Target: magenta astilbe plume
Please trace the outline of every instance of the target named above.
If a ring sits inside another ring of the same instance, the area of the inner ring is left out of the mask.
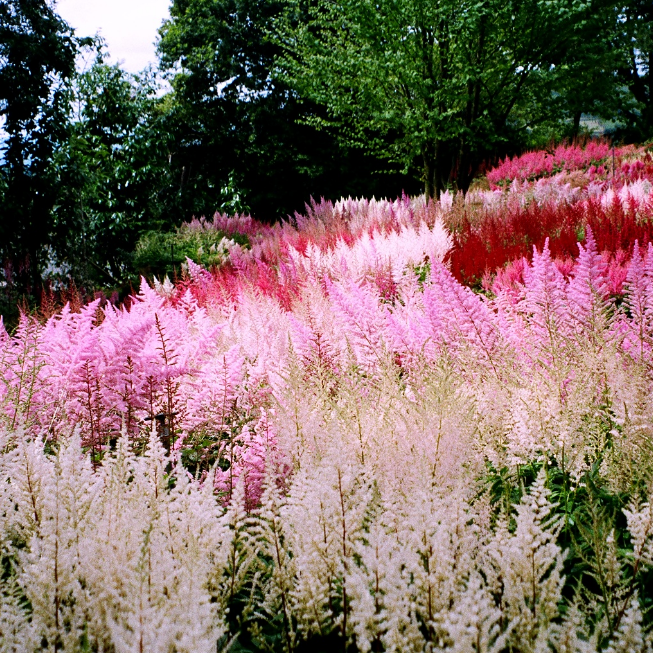
[[[605,141],[592,140],[587,143],[585,147],[560,145],[552,153],[541,150],[526,153],[511,159],[507,158],[488,173],[487,177],[492,184],[496,185],[513,180],[527,180],[546,175],[550,175],[561,170],[571,171],[587,169],[592,164],[607,160],[611,152],[610,144]],[[629,152],[629,148],[614,148],[615,158],[620,162],[622,157]]]

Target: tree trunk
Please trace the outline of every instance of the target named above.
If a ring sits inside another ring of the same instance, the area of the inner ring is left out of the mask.
[[[468,190],[473,174],[471,163],[471,158],[468,146],[463,143],[460,148],[458,158],[457,185],[457,189],[465,194]]]
[[[429,147],[424,146],[422,151],[423,165],[423,174],[425,185],[425,194],[427,202],[432,199],[438,199],[439,193],[436,182],[436,160],[435,153],[431,151]]]
[[[425,194],[428,199],[438,200],[450,181],[451,176],[454,164],[452,157],[452,150],[445,142],[437,141],[430,147],[425,145],[422,150],[423,168],[423,176],[425,184]]]
[[[580,128],[580,122],[582,115],[582,111],[575,111],[573,117],[573,138],[575,139],[579,136]]]

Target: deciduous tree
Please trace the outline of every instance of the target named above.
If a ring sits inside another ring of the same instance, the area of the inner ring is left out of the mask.
[[[581,55],[593,65],[584,69],[572,66],[577,47],[587,35],[587,27],[610,17],[602,0],[579,3],[574,0],[547,2],[543,0],[442,0],[346,0],[342,2],[290,0],[283,20],[278,21],[278,43],[286,53],[279,61],[278,73],[299,92],[329,109],[327,123],[337,127],[346,142],[360,145],[408,168],[417,159],[420,163],[422,180],[428,196],[436,196],[452,181],[465,190],[481,160],[512,141],[519,141],[540,122],[551,119],[551,109],[570,76],[595,74],[606,44],[598,38],[594,49],[586,46]],[[560,119],[570,107],[561,105]],[[610,71],[606,71],[606,83],[610,81]],[[373,137],[379,133],[389,138]]]
[[[0,141],[0,263],[4,265],[6,281],[25,287],[38,286],[52,231],[51,210],[56,200],[56,189],[49,165],[52,154],[66,134],[67,96],[68,84],[75,71],[75,58],[79,43],[71,29],[55,12],[50,0],[0,0],[0,128],[4,133],[4,141]]]
[[[284,0],[175,0],[170,9],[171,18],[162,26],[159,50],[162,71],[167,71],[174,91],[170,108],[168,127],[174,136],[171,162],[174,188],[169,189],[170,197],[185,216],[211,214],[218,209],[230,211],[248,208],[259,218],[272,221],[302,208],[311,196],[337,198],[343,194],[398,195],[402,190],[413,191],[410,178],[378,173],[389,169],[387,163],[342,146],[327,132],[316,130],[309,122],[325,111],[299,94],[280,79],[273,76],[274,62],[280,51],[269,35],[269,27],[284,9]]]

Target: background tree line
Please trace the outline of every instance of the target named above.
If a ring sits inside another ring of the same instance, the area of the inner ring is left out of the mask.
[[[341,0],[171,0],[170,17],[160,29],[158,68],[135,76],[106,63],[102,43],[75,34],[48,0],[0,0],[0,281],[5,301],[39,293],[44,277],[58,275],[88,287],[127,288],[134,278],[133,251],[139,238],[150,231],[168,231],[193,216],[246,211],[269,222],[301,210],[310,197],[385,196],[423,192],[435,197],[446,187],[466,189],[487,160],[581,134],[583,113],[612,121],[616,140],[643,141],[653,136],[650,65],[653,42],[653,5],[645,0]],[[82,53],[89,65],[78,65]]]

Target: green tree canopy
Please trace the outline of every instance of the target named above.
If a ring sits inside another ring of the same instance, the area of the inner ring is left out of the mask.
[[[558,100],[561,92],[603,70],[606,51],[605,34],[596,28],[610,26],[609,35],[613,34],[614,11],[601,0],[559,0],[552,2],[545,0],[346,0],[334,4],[329,0],[289,0],[289,8],[278,25],[278,42],[286,54],[280,59],[278,74],[303,95],[328,108],[329,121],[346,139],[407,167],[418,158],[427,195],[435,196],[452,180],[465,190],[479,162],[509,142],[518,141],[537,125],[552,118],[552,109],[557,108],[560,120],[579,110],[578,104]],[[611,70],[604,70],[603,83],[611,85]],[[392,136],[389,140],[373,136],[377,134]],[[585,66],[574,65],[581,58]]]
[[[650,67],[653,56],[653,4],[648,0],[630,0],[627,4],[620,6],[618,26],[620,27],[622,57],[617,70],[619,80],[628,90],[632,101],[623,104],[619,116],[625,124],[624,132],[626,137],[633,140],[645,140],[653,138],[653,84]]]
[[[71,92],[71,112],[66,140],[54,155],[52,168],[59,187],[58,201],[53,210],[54,226],[54,247],[57,261],[76,279],[91,285],[119,285],[129,282],[131,253],[140,235],[146,231],[169,226],[175,222],[168,209],[166,193],[170,185],[168,135],[164,125],[167,99],[157,97],[158,85],[152,74],[130,75],[118,67],[105,64],[101,50],[93,65],[77,76]]]
[[[52,233],[51,210],[56,200],[56,186],[50,171],[51,155],[66,133],[68,102],[68,84],[75,71],[75,58],[79,43],[69,26],[54,12],[51,2],[44,0],[0,0],[0,127],[5,133],[4,142],[0,142],[0,261],[9,280],[25,287],[40,284],[40,274]]]
[[[159,49],[162,70],[167,71],[175,92],[167,122],[174,137],[171,162],[177,204],[185,216],[209,214],[218,209],[233,207],[236,195],[241,199],[240,206],[248,208],[259,218],[273,220],[302,209],[310,197],[332,197],[352,193],[398,195],[410,180],[398,175],[381,175],[376,171],[389,168],[386,163],[343,147],[329,134],[306,123],[325,112],[322,108],[303,98],[283,81],[273,77],[275,59],[282,51],[269,37],[269,27],[285,8],[284,0],[174,0],[170,9],[171,17],[162,27]]]

